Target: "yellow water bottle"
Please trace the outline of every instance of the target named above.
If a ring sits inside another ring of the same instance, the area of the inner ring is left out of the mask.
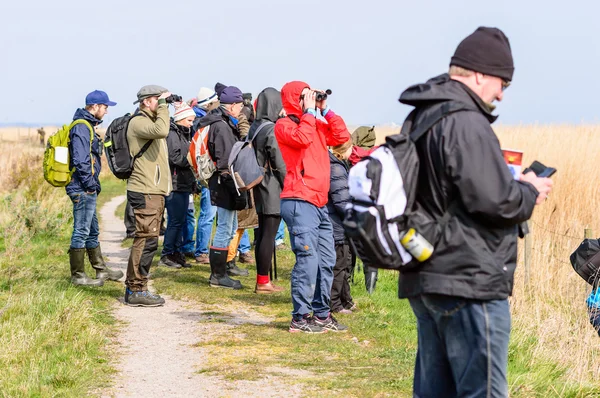
[[[418,261],[423,262],[430,258],[433,252],[433,245],[430,243],[421,235],[415,230],[415,229],[411,228],[401,237],[400,241],[403,247]]]

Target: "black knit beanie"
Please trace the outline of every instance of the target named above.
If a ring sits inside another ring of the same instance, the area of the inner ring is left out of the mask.
[[[500,77],[505,80],[511,81],[514,73],[514,65],[509,41],[505,34],[499,29],[486,27],[479,27],[476,31],[464,39],[458,46],[451,60],[450,64],[488,75]]]

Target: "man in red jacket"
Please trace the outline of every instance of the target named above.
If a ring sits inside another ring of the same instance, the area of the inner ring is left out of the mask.
[[[327,147],[339,145],[351,139],[343,119],[332,112],[327,105],[326,100],[316,101],[317,91],[313,90],[305,82],[293,81],[284,85],[281,91],[283,107],[288,116],[277,121],[275,128],[275,133],[287,170],[281,197],[281,214],[289,229],[292,249],[297,259],[291,275],[291,291],[293,306],[293,318],[288,331],[293,332],[320,333],[330,331],[347,331],[346,327],[338,323],[331,315],[329,305],[335,259],[335,249],[333,237],[333,229],[326,209],[330,180],[329,157]],[[321,113],[325,120],[317,120],[317,112]]]

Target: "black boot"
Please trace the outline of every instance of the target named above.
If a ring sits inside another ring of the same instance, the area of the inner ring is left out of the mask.
[[[209,281],[209,285],[212,287],[217,287],[235,289],[241,289],[242,287],[241,282],[230,278],[227,274],[227,260],[228,250],[227,248],[221,249],[215,249],[211,248],[209,255],[211,271],[211,275]]]
[[[75,285],[81,286],[85,286],[98,287],[103,286],[104,282],[102,279],[93,279],[88,277],[84,270],[85,264],[85,249],[76,249],[72,248],[69,250],[70,260],[71,278],[71,282]]]
[[[231,276],[240,276],[244,277],[249,275],[249,271],[246,269],[241,268],[236,265],[235,257],[234,259],[228,262],[227,263],[227,274]]]
[[[87,249],[88,258],[92,266],[96,271],[96,278],[104,280],[118,281],[124,276],[123,272],[119,270],[114,270],[108,267],[105,263],[102,254],[100,245],[95,248],[91,249]]]
[[[373,293],[375,289],[378,275],[378,272],[377,268],[372,267],[365,265],[364,268],[365,279],[365,283],[366,289],[369,294]]]

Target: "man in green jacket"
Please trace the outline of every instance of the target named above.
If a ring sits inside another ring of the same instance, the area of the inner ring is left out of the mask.
[[[127,183],[127,199],[134,210],[136,229],[127,269],[125,303],[131,306],[161,306],[166,302],[163,298],[148,291],[147,286],[149,270],[158,246],[158,241],[161,220],[165,204],[165,196],[169,195],[172,189],[171,176],[168,160],[168,150],[165,138],[169,134],[170,118],[166,98],[172,94],[162,86],[149,85],[141,88],[137,94],[137,100],[134,104],[139,103],[139,108],[130,121],[127,130],[127,138],[131,156],[135,156],[149,139],[151,144],[141,157],[136,160],[133,171]]]

